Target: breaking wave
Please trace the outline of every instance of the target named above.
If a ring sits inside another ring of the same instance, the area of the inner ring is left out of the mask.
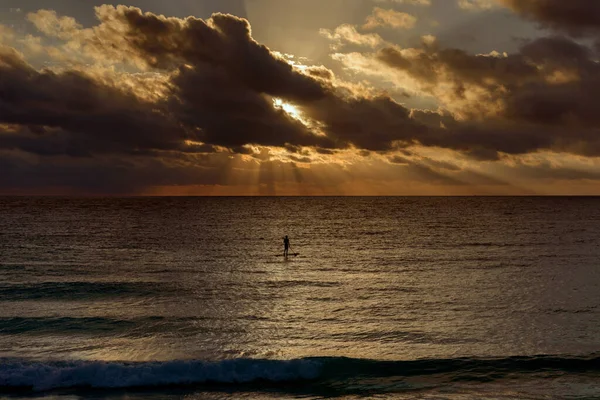
[[[352,382],[354,386],[362,380],[371,382],[378,379],[389,382],[390,378],[404,379],[419,377],[440,381],[488,381],[521,375],[546,373],[550,377],[559,374],[592,374],[596,377],[600,372],[600,355],[570,358],[545,356],[490,359],[434,359],[410,361],[384,361],[341,358],[308,358],[285,361],[273,360],[238,359],[215,362],[197,361],[180,361],[137,363],[73,361],[69,362],[37,362],[15,359],[0,359],[0,393],[28,390],[38,392],[66,389],[120,389],[153,388],[181,386],[198,386],[212,384],[232,386],[259,383],[264,386],[286,383],[293,387],[295,382],[304,387],[309,383],[316,387],[341,388],[347,382]]]

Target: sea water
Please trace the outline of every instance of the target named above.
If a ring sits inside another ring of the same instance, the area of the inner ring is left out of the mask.
[[[600,198],[128,198],[124,199],[4,198],[0,200],[0,396],[13,398],[98,399],[328,398],[469,399],[600,399]],[[290,236],[293,256],[283,258],[283,236]]]

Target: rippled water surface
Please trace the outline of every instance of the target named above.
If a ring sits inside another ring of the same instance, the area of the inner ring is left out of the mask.
[[[66,398],[360,398],[539,399],[551,398],[600,399],[600,198],[189,198],[167,199],[44,199],[0,198],[0,395],[15,397],[46,396]],[[282,255],[282,236],[290,235],[294,255],[286,260]]]

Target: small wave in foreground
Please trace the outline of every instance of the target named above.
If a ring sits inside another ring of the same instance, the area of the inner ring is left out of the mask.
[[[492,381],[509,376],[513,378],[534,373],[538,379],[541,373],[551,377],[560,374],[592,374],[596,377],[600,372],[600,355],[587,357],[516,357],[496,359],[437,359],[409,361],[383,361],[342,358],[308,358],[285,361],[271,360],[238,359],[216,362],[192,361],[179,361],[144,363],[93,362],[82,361],[62,362],[37,362],[15,359],[0,359],[0,391],[5,393],[25,390],[40,392],[64,389],[124,389],[198,386],[212,384],[229,386],[255,384],[263,386],[297,383],[305,387],[309,383],[315,387],[341,390],[346,382],[352,382],[356,391],[356,382],[377,380],[386,381],[422,377],[440,382],[467,381]]]

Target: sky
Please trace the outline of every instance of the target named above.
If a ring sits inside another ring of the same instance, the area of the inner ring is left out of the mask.
[[[591,0],[133,0],[122,2],[93,0],[1,0],[0,5],[0,195],[186,196],[194,195],[600,195],[600,2]]]

